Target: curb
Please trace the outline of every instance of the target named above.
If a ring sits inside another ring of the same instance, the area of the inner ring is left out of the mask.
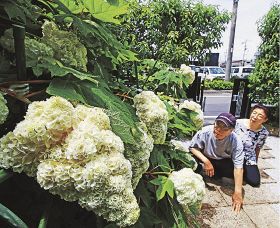
[[[230,93],[231,95],[232,91],[233,90],[204,90],[204,93],[218,94],[223,93]]]

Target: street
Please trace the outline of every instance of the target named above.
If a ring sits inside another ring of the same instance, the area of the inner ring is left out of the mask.
[[[204,110],[205,125],[212,124],[214,120],[220,113],[225,112],[229,112],[230,110],[231,96],[232,95],[231,92],[211,92],[205,91],[204,94],[204,107],[202,106],[203,112]]]

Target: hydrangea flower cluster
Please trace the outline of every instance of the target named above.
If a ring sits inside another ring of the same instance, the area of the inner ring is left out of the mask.
[[[204,182],[202,178],[203,177],[198,174],[194,173],[193,169],[188,168],[184,168],[178,171],[174,171],[170,174],[169,178],[174,184],[175,191],[177,200],[183,208],[186,213],[189,212],[189,207],[195,207],[199,209],[201,205],[201,203],[205,194],[205,186]]]
[[[188,66],[187,66],[184,64],[183,63],[180,67],[180,72],[186,76],[187,77],[188,77],[189,84],[192,84],[195,79],[195,74],[193,70]]]
[[[190,101],[186,100],[178,106],[178,111],[182,111],[180,110],[185,109],[192,111],[193,111],[197,114],[195,116],[191,116],[191,118],[197,128],[200,129],[202,128],[204,119],[203,113],[200,105],[193,101]]]
[[[148,131],[147,130],[143,123],[139,128],[142,133],[142,138],[141,136],[139,143],[136,145],[125,144],[125,151],[124,153],[126,158],[131,162],[132,168],[132,183],[133,189],[135,189],[144,172],[146,172],[149,167],[149,158],[154,146],[153,143],[154,141],[152,137],[146,133]]]
[[[148,131],[152,136],[154,140],[154,144],[163,144],[165,140],[167,131],[168,115],[165,104],[159,99],[160,98],[153,93],[155,92],[149,91],[144,91],[134,97],[134,105],[136,109],[136,113],[141,121],[142,122],[147,126]]]
[[[17,125],[13,132],[9,132],[7,135],[0,139],[0,166],[4,168],[11,168],[16,172],[24,172],[30,176],[36,176],[37,167],[41,161],[48,157],[51,148],[62,143],[69,132],[72,131],[74,107],[69,102],[62,98],[56,97],[52,97],[46,101],[34,102],[29,106],[24,120],[17,124]]]
[[[9,110],[6,104],[7,102],[1,93],[0,94],[0,125],[4,123],[8,115],[9,111]]]
[[[133,225],[138,219],[140,210],[133,192],[131,183],[132,175],[132,171],[131,163],[124,156],[124,145],[121,139],[111,131],[109,118],[103,110],[99,108],[92,108],[80,105],[75,108],[71,103],[64,99],[59,97],[52,97],[46,101],[33,102],[29,107],[24,120],[17,125],[14,131],[9,133],[0,140],[0,167],[6,168],[11,168],[16,172],[24,172],[31,176],[36,176],[38,183],[45,189],[67,201],[77,201],[80,205],[88,210],[92,211],[108,220],[114,222],[119,226],[123,227]]]
[[[80,70],[87,71],[87,50],[83,44],[79,40],[76,34],[72,32],[60,30],[54,22],[45,21],[42,27],[42,31],[43,35],[41,41],[50,47],[51,47],[54,52],[54,57],[59,60],[67,66],[70,66]]]

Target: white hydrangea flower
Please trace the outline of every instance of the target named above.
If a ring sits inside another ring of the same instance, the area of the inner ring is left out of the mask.
[[[74,108],[71,103],[64,99],[60,97],[52,97],[44,101],[31,103],[29,106],[24,120],[17,125],[14,131],[15,136],[29,137],[33,138],[36,142],[44,142],[47,148],[49,148],[62,142],[63,142],[68,133],[72,132],[73,122],[73,116]]]
[[[12,168],[14,172],[20,172],[18,173],[25,172],[29,176],[36,176],[37,168],[40,162],[46,158],[49,152],[46,148],[44,144],[34,142],[28,138],[25,138],[20,136],[16,136],[13,132],[9,132],[9,133],[0,139],[0,167],[7,169]]]
[[[97,143],[100,139],[99,140],[100,131],[96,126],[86,122],[87,121],[82,121],[68,136],[65,141],[66,145],[64,146],[65,148],[65,155],[67,159],[73,159],[80,160],[87,159],[93,156],[97,153]]]
[[[140,212],[133,190],[131,183],[132,177],[132,170],[131,163],[123,155],[124,149],[124,145],[121,139],[111,131],[109,118],[103,110],[99,108],[91,108],[80,106],[74,108],[67,100],[57,97],[52,97],[46,101],[34,102],[29,106],[25,119],[17,125],[16,129],[0,139],[0,166],[7,169],[11,168],[16,172],[24,172],[28,175],[33,176],[37,176],[38,183],[45,189],[67,201],[77,201],[81,206],[102,216],[109,221],[113,221],[120,226],[132,226],[138,219]],[[118,203],[112,201],[114,197],[118,199]]]
[[[45,160],[39,164],[37,174],[37,181],[44,189],[49,190],[52,194],[59,195],[63,199],[67,201],[76,201],[79,196],[74,186],[73,180],[70,174],[82,170],[75,168],[75,164],[68,161]]]
[[[184,108],[192,111],[197,112],[200,110],[201,110],[201,106],[197,103],[193,101],[185,100],[184,99],[183,103],[179,104],[179,111]]]
[[[82,175],[79,175],[75,182],[75,187],[78,191],[83,192],[82,196],[78,201],[80,205],[88,210],[91,210],[102,216],[109,221],[113,221],[120,226],[126,226],[134,224],[137,220],[139,216],[139,207],[133,194],[131,183],[131,179],[132,175],[130,162],[120,153],[113,153],[109,154],[99,154],[86,165],[82,172]],[[130,206],[130,208],[126,207]]]
[[[190,84],[192,84],[195,78],[195,73],[190,67],[185,65],[186,64],[182,64],[180,67],[180,69],[181,73],[185,75],[185,76],[189,78]]]
[[[6,104],[7,104],[7,102],[5,98],[3,96],[1,92],[0,94],[0,125],[4,123],[5,122],[9,112],[9,110]]]
[[[202,178],[203,177],[198,174],[194,173],[193,169],[188,168],[184,168],[178,171],[173,171],[169,177],[169,178],[174,184],[175,191],[177,199],[180,204],[187,213],[188,211],[188,207],[191,206],[195,206],[199,208],[200,206],[206,191],[205,188],[205,184]]]
[[[189,151],[189,149],[190,141],[185,141],[185,142],[177,140],[173,140],[173,138],[170,142],[175,148],[176,149],[183,151],[188,153]]]
[[[204,120],[204,116],[200,105],[193,101],[191,101],[185,100],[184,102],[179,105],[178,110],[179,111],[183,110],[181,109],[186,109],[197,113],[197,115],[193,117],[192,116],[192,120],[197,128],[197,129],[201,129],[203,125]]]
[[[99,141],[97,144],[97,148],[100,153],[115,153],[113,152],[123,153],[124,151],[124,145],[121,139],[111,131],[109,130],[101,130],[100,133],[99,137]]]
[[[154,144],[163,144],[165,140],[167,131],[168,115],[165,104],[159,99],[160,98],[153,93],[155,92],[149,91],[144,91],[134,97],[134,105],[136,109],[136,113],[139,118],[147,127],[148,131],[152,136],[154,140]]]
[[[75,113],[77,121],[76,125],[77,124],[82,121],[87,121],[88,123],[90,122],[101,130],[111,130],[110,121],[109,117],[108,116],[105,112],[104,109],[96,107],[87,107],[83,105],[78,105],[75,109]]]

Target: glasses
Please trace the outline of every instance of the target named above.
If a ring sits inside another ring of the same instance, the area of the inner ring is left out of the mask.
[[[214,128],[216,129],[220,129],[222,131],[227,131],[231,129],[232,128],[227,127],[223,122],[217,121],[216,123],[215,121]]]
[[[253,111],[251,115],[254,116],[259,119],[264,119],[265,117],[263,114],[256,111]]]

